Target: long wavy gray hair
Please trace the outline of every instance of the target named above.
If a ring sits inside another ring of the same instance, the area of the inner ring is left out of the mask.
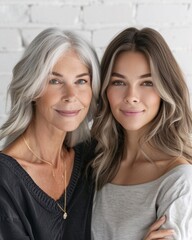
[[[20,61],[16,65],[13,70],[13,76],[8,92],[11,98],[11,109],[7,120],[0,129],[0,140],[5,139],[4,148],[8,145],[24,132],[31,121],[34,113],[33,101],[42,95],[47,83],[47,78],[48,74],[56,63],[60,56],[68,50],[71,49],[76,52],[83,64],[87,65],[92,77],[92,87],[93,95],[88,115],[78,128],[77,130],[67,133],[65,144],[69,146],[73,146],[80,142],[89,138],[90,136],[89,122],[93,117],[96,110],[98,97],[100,88],[100,78],[99,63],[95,51],[90,44],[81,37],[73,32],[69,31],[65,31],[55,28],[48,28],[40,33],[31,43],[26,49]]]
[[[119,168],[122,157],[125,152],[125,141],[123,128],[117,122],[112,115],[107,97],[107,89],[111,76],[114,63],[118,55],[124,51],[134,51],[143,53],[149,61],[153,79],[155,79],[155,85],[161,99],[160,109],[155,119],[151,122],[149,127],[140,139],[139,143],[141,147],[141,151],[146,155],[142,148],[143,144],[149,144],[154,148],[159,150],[173,157],[183,157],[189,161],[192,159],[192,144],[191,140],[192,128],[192,117],[189,98],[189,92],[179,67],[168,46],[162,36],[155,30],[148,28],[144,28],[140,30],[133,28],[128,28],[117,35],[108,46],[102,59],[101,66],[101,89],[98,113],[92,129],[92,134],[97,141],[96,151],[97,155],[92,163],[94,176],[96,180],[98,190],[105,184],[113,179]],[[149,161],[151,156],[147,156]]]

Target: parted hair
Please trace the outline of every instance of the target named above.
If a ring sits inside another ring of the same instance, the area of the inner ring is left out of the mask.
[[[68,146],[73,146],[82,141],[87,140],[90,136],[89,122],[93,117],[96,110],[100,86],[100,77],[99,62],[95,51],[89,43],[77,34],[71,31],[67,31],[56,28],[48,28],[38,34],[26,49],[20,61],[16,65],[13,70],[12,79],[7,93],[10,94],[11,106],[7,119],[0,129],[0,140],[4,139],[4,148],[8,145],[23,133],[31,121],[34,113],[34,101],[42,95],[47,83],[47,78],[49,73],[63,53],[70,49],[74,50],[82,62],[89,69],[91,76],[93,94],[89,111],[87,116],[77,129],[72,132],[67,133],[65,143]]]
[[[153,80],[158,93],[161,98],[161,102],[159,112],[146,129],[139,141],[141,151],[145,154],[142,148],[143,144],[148,144],[154,148],[159,150],[174,158],[182,157],[189,161],[192,159],[192,145],[191,141],[192,127],[192,117],[190,105],[189,91],[181,71],[170,49],[160,33],[153,29],[149,28],[144,28],[140,30],[135,28],[127,28],[114,37],[106,49],[101,62],[101,88],[99,106],[95,121],[92,128],[92,134],[97,143],[96,148],[96,156],[92,163],[93,170],[93,174],[96,179],[96,186],[98,190],[105,184],[113,179],[119,168],[125,149],[125,141],[123,128],[114,118],[111,112],[107,96],[107,89],[115,61],[118,55],[124,51],[141,52],[146,56],[150,64],[151,72]],[[151,156],[147,156],[149,161]]]

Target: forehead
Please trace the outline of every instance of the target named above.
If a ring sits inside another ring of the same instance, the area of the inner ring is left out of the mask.
[[[117,64],[118,62],[122,62],[129,63],[129,64],[133,61],[143,61],[147,63],[149,63],[149,61],[147,57],[143,52],[137,51],[123,51],[121,52],[117,55],[115,60],[114,63]],[[129,62],[128,60],[133,60]]]
[[[87,72],[88,70],[88,66],[83,62],[79,56],[75,51],[70,49],[71,50],[68,50],[61,55],[54,65],[53,68],[54,71],[62,71],[73,70],[74,72],[79,71],[83,71]]]
[[[139,74],[149,73],[151,72],[150,68],[150,64],[148,59],[144,53],[137,51],[123,51],[117,56],[114,62],[113,69],[113,71],[122,72],[136,72]]]

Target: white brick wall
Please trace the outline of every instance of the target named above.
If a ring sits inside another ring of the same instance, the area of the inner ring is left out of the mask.
[[[4,121],[6,114],[5,103],[7,87],[11,78],[11,72],[14,65],[20,57],[27,44],[43,29],[49,27],[57,26],[64,29],[73,29],[80,33],[93,43],[98,53],[99,57],[101,57],[103,50],[107,44],[114,35],[125,27],[134,26],[139,28],[148,26],[156,29],[164,36],[178,61],[186,77],[191,94],[192,92],[192,0],[0,0],[0,125]]]

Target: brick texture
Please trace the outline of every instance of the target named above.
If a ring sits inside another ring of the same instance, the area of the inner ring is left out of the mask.
[[[113,36],[126,27],[134,26],[139,28],[148,26],[156,29],[164,36],[180,65],[185,76],[191,93],[192,93],[192,38],[192,0],[98,0],[0,0],[0,92],[0,125],[6,117],[6,93],[7,87],[10,82],[12,69],[22,54],[25,48],[40,31],[48,27],[59,27],[65,29],[73,29],[88,39],[95,47],[100,58],[107,44]]]

